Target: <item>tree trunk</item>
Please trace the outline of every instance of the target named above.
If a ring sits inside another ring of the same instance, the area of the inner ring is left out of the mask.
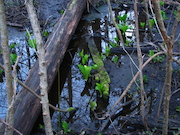
[[[12,82],[12,72],[10,60],[10,49],[8,43],[8,35],[6,19],[5,15],[4,2],[3,0],[0,0],[0,26],[1,38],[1,42],[3,55],[4,65],[4,69],[6,81],[6,90],[8,102],[8,110],[7,114],[6,121],[9,125],[13,127],[14,123],[14,109],[12,105],[14,92]],[[5,135],[9,135],[13,134],[13,130],[12,129],[7,127],[5,133]]]
[[[72,0],[68,6],[65,12],[56,24],[52,33],[48,38],[48,39],[45,45],[45,58],[47,67],[48,83],[48,91],[49,91],[52,85],[57,73],[59,67],[64,57],[65,52],[78,24],[79,21],[85,8],[86,2],[85,0]],[[17,99],[15,105],[15,128],[16,128],[24,134],[26,135],[30,134],[31,131],[41,111],[41,107],[40,100],[30,93],[23,88],[17,96]],[[39,76],[38,71],[39,70],[38,61],[37,61],[34,66],[29,73],[28,77],[26,80],[25,84],[33,90],[38,94],[40,94],[39,80]]]
[[[35,35],[37,46],[37,50],[39,62],[39,68],[40,84],[41,96],[42,112],[45,129],[46,134],[49,135],[53,135],[52,127],[51,122],[49,107],[49,103],[47,87],[48,86],[47,81],[47,73],[45,57],[45,50],[43,44],[43,42],[40,30],[40,26],[38,22],[38,20],[35,9],[33,4],[33,0],[26,0],[26,6],[28,13],[29,17],[33,30],[34,35]]]

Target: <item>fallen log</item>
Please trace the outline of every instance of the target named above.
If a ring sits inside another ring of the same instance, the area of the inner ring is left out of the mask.
[[[96,70],[97,73],[95,75],[95,80],[99,82],[100,84],[104,84],[103,85],[102,97],[106,99],[109,97],[109,90],[110,78],[105,68],[104,69],[104,64],[99,54],[100,54],[98,50],[94,40],[93,37],[86,37],[86,42],[88,43],[88,47],[92,56],[93,62],[99,67]]]
[[[73,34],[74,34],[76,28],[84,10],[86,5],[86,1],[84,0],[72,0],[67,7],[64,13],[55,26],[53,31],[45,44],[45,51],[46,49],[45,58],[47,67],[48,81],[48,91],[50,90],[52,85],[54,81],[58,70],[63,59],[68,46]],[[28,92],[25,88],[22,88],[20,92],[18,94],[14,105],[15,111],[15,121],[14,128],[21,132],[21,133],[25,135],[29,135],[41,111],[41,107],[40,100],[32,94]],[[31,69],[25,82],[25,86],[26,85],[33,90],[38,94],[40,94],[39,81],[39,72],[38,59],[37,61],[32,69]],[[1,127],[1,132],[0,134],[4,134],[3,127],[2,125]]]

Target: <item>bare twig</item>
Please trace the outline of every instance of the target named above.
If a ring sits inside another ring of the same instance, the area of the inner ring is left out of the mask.
[[[137,2],[138,1],[134,0],[134,6],[135,20],[136,32],[135,30],[136,36],[137,51],[139,66],[140,73],[139,74],[140,78],[140,82],[141,98],[141,114],[144,125],[146,128],[147,130],[148,128],[145,116],[145,112],[144,99],[145,95],[144,86],[143,80],[142,65],[143,63],[142,54],[139,42],[139,31],[138,18],[137,3]]]
[[[6,122],[1,119],[0,118],[0,122],[1,122],[13,130],[20,135],[24,135],[22,133],[10,125]]]
[[[152,27],[151,29],[150,22],[149,13],[148,4],[148,0],[144,0],[145,8],[146,13],[146,17],[148,25],[148,29],[150,34],[151,39],[154,41],[154,37],[152,31]]]

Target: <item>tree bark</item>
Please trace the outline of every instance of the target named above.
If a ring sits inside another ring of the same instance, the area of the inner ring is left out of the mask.
[[[45,127],[45,131],[47,135],[53,135],[52,127],[51,122],[49,106],[48,92],[47,89],[48,84],[47,83],[47,72],[45,58],[45,50],[43,44],[42,36],[41,35],[40,28],[37,17],[33,3],[33,0],[26,0],[26,2],[25,2],[28,13],[33,30],[34,35],[35,35],[37,46],[37,50],[39,62],[39,69],[40,81],[41,97],[42,111],[43,119]]]
[[[14,92],[12,82],[12,72],[10,60],[10,49],[8,43],[8,33],[6,19],[5,15],[4,2],[3,0],[0,0],[0,24],[1,40],[1,44],[3,53],[4,67],[6,69],[4,69],[6,81],[6,90],[8,102],[8,110],[7,114],[6,121],[9,125],[13,127],[14,125],[14,109],[12,105]],[[13,134],[13,130],[12,128],[8,128],[8,125],[5,132],[5,135],[9,135]]]
[[[165,43],[167,49],[166,54],[166,69],[165,84],[165,88],[164,105],[164,115],[163,126],[162,135],[166,135],[168,134],[169,112],[169,105],[171,94],[171,88],[172,72],[172,52],[174,41],[173,42],[173,38],[169,37],[165,28],[164,22],[162,17],[161,12],[159,1],[160,0],[153,0],[154,4],[154,9],[156,16],[156,18],[160,32],[160,33],[162,36],[163,40]]]
[[[45,58],[47,67],[48,83],[48,91],[49,91],[52,85],[55,78],[60,65],[64,57],[65,52],[78,24],[86,5],[86,1],[84,0],[72,0],[69,4],[65,12],[59,20],[55,26],[53,31],[45,44]],[[31,131],[41,111],[41,107],[40,100],[30,93],[23,88],[19,93],[18,92],[17,99],[15,105],[15,128],[16,128],[24,134],[26,135],[30,134]],[[31,69],[25,82],[25,84],[33,90],[38,94],[40,94],[39,80],[38,71],[39,70],[38,61],[37,61],[32,69]]]

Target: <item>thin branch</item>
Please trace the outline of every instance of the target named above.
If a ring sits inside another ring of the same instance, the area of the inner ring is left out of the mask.
[[[178,6],[177,9],[177,11],[174,24],[173,26],[171,35],[172,41],[174,41],[177,28],[180,18],[180,6]]]
[[[6,122],[1,119],[0,118],[0,122],[1,122],[13,130],[20,135],[24,135],[22,133],[10,125]]]
[[[142,54],[139,42],[139,31],[138,18],[137,3],[137,2],[138,1],[134,0],[134,5],[135,21],[135,25],[136,29],[135,33],[136,37],[137,51],[139,66],[140,73],[139,74],[140,78],[140,82],[141,98],[141,112],[143,123],[146,128],[147,130],[148,128],[145,116],[145,111],[144,100],[145,96],[144,85],[143,80],[142,65],[143,63]]]

